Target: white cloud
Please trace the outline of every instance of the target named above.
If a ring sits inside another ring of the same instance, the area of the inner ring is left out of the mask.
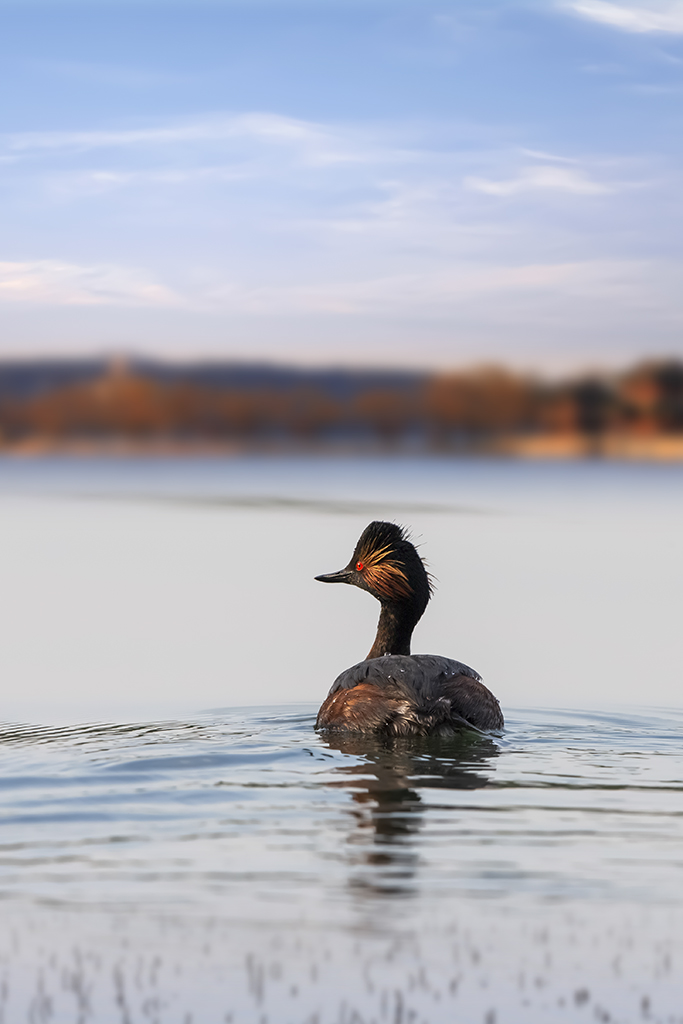
[[[631,4],[608,2],[604,0],[571,0],[566,6],[580,16],[622,30],[635,33],[650,33],[655,32],[683,34],[683,2],[679,0],[671,0],[667,3],[652,4],[635,6]]]
[[[407,273],[322,282],[315,284],[276,284],[256,285],[235,281],[215,287],[200,286],[192,295],[182,296],[134,268],[104,265],[88,266],[43,259],[35,262],[0,262],[0,303],[21,303],[33,306],[95,306],[152,307],[160,309],[186,308],[212,313],[281,316],[390,314],[398,311],[439,316],[481,296],[512,294],[550,294],[576,290],[613,288],[615,283],[634,271],[628,260],[618,263],[595,261],[543,264],[474,266],[470,263],[455,264],[431,273]]]
[[[469,153],[459,148],[436,150],[419,140],[404,139],[396,146],[396,125],[355,126],[315,123],[264,113],[200,118],[182,123],[116,131],[31,132],[0,137],[0,159],[24,160],[31,156],[51,191],[75,197],[138,185],[176,186],[191,183],[277,180],[284,188],[292,186],[301,194],[326,188],[337,170],[333,203],[345,205],[346,230],[356,230],[358,217],[347,208],[354,194],[365,207],[368,197],[394,189],[394,199],[380,201],[384,220],[391,208],[393,220],[409,195],[411,209],[429,193],[448,191],[445,182],[463,181],[463,167],[484,161],[492,166],[485,148]],[[497,180],[492,173],[465,177],[464,187],[492,195],[504,196],[537,191],[555,191],[587,196],[611,192],[616,189],[589,177],[576,158],[529,148],[520,149],[529,164],[516,177]],[[329,210],[326,220],[339,222],[336,210]],[[303,180],[301,169],[311,176]]]
[[[27,132],[4,135],[0,139],[0,160],[50,152],[78,154],[100,151],[140,150],[157,151],[181,147],[185,155],[209,146],[233,147],[239,155],[245,151],[253,152],[255,146],[274,147],[292,152],[298,160],[314,165],[361,163],[376,159],[379,152],[386,159],[386,152],[358,134],[333,127],[269,113],[255,113],[211,115],[169,124],[121,130]],[[394,153],[394,160],[401,155]]]
[[[144,272],[129,268],[108,265],[84,266],[53,260],[40,260],[29,262],[0,262],[0,303],[21,303],[34,305],[81,306],[112,305],[166,307],[180,305],[183,301],[167,288],[151,280]]]
[[[130,187],[154,188],[159,187],[174,187],[215,182],[226,183],[243,181],[255,177],[254,167],[227,166],[192,167],[188,168],[162,167],[151,170],[136,170],[116,171],[107,169],[54,173],[45,178],[52,192],[58,196],[78,201],[88,196],[96,196]]]
[[[527,167],[515,178],[497,181],[478,177],[469,177],[464,180],[466,187],[483,193],[502,197],[537,191],[554,191],[586,196],[604,194],[614,191],[614,189],[591,179],[581,170],[549,165]]]
[[[1,259],[20,260],[28,222],[52,259],[0,264],[0,299],[5,320],[17,323],[16,337],[40,324],[40,338],[74,338],[87,327],[89,344],[139,344],[143,332],[158,332],[158,345],[193,344],[211,337],[218,347],[232,337],[245,353],[253,342],[271,354],[280,345],[339,346],[358,343],[371,359],[391,333],[402,352],[421,352],[421,328],[443,348],[477,338],[494,347],[527,343],[527,338],[572,348],[573,334],[600,341],[600,330],[623,330],[630,336],[657,321],[656,338],[665,337],[664,313],[680,317],[680,289],[667,278],[664,259],[655,271],[635,265],[644,239],[663,237],[671,252],[678,251],[675,210],[678,173],[646,156],[636,161],[561,148],[527,135],[522,145],[502,144],[497,129],[471,139],[437,125],[433,132],[402,124],[320,124],[264,115],[243,115],[155,125],[118,132],[32,133],[14,136],[12,153],[22,162],[2,171],[8,198]],[[628,194],[640,183],[642,201],[634,205]],[[340,152],[354,162],[332,164]],[[630,316],[639,295],[643,313]],[[658,189],[641,187],[656,176]]]
[[[211,272],[212,281],[184,281],[182,296],[151,282],[145,274],[122,267],[88,267],[45,261],[27,264],[0,264],[0,303],[14,295],[13,310],[4,305],[4,318],[35,350],[110,347],[113,335],[120,347],[148,351],[199,351],[273,359],[284,357],[330,361],[389,361],[422,365],[451,363],[456,359],[497,358],[547,362],[559,351],[579,359],[629,350],[679,350],[683,314],[680,301],[681,263],[675,260],[589,259],[557,262],[486,259],[464,258],[413,271],[404,268],[383,275],[355,266],[352,278],[329,269],[314,280],[305,267],[290,275],[289,283],[271,276],[263,283],[254,275]],[[84,316],[81,307],[94,305],[99,317]],[[142,340],[139,308],[147,305]]]
[[[535,159],[560,163],[571,164],[577,164],[579,161],[575,158],[571,158],[534,149],[522,148],[521,152],[525,155]]]
[[[324,133],[320,127],[311,123],[271,114],[254,113],[231,116],[207,117],[160,127],[153,127],[115,131],[90,131],[70,132],[66,131],[18,133],[5,137],[8,148],[13,151],[22,151],[50,149],[89,150],[103,148],[114,148],[181,143],[196,141],[218,141],[241,137],[247,137],[291,141],[316,140]]]
[[[453,313],[464,304],[475,303],[490,296],[543,295],[554,298],[580,295],[625,300],[634,293],[634,282],[647,274],[647,265],[637,261],[586,260],[573,262],[517,265],[476,265],[461,263],[428,273],[400,274],[310,285],[250,287],[234,282],[206,293],[205,308],[214,308],[232,314],[263,315],[386,315],[398,312],[430,317]]]

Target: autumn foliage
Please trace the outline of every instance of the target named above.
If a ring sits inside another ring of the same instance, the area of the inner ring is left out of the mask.
[[[5,441],[35,436],[46,438],[126,438],[229,439],[244,443],[264,442],[311,443],[378,443],[387,446],[415,443],[436,448],[465,446],[497,437],[541,433],[597,435],[612,432],[640,435],[683,432],[683,364],[672,361],[643,364],[613,377],[593,375],[551,383],[496,367],[418,376],[400,385],[360,385],[346,398],[304,380],[286,387],[261,385],[238,387],[157,376],[117,362],[95,378],[18,397],[11,395],[0,398],[0,430]]]

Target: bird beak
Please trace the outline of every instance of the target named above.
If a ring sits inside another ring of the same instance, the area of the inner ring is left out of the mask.
[[[314,578],[318,581],[328,583],[352,583],[352,571],[348,569],[344,569],[334,573],[319,575]]]

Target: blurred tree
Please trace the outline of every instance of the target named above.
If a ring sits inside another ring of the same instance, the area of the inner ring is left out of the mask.
[[[642,434],[670,433],[683,430],[683,364],[674,360],[643,363],[621,377],[618,388],[624,412],[624,420],[629,429]]]
[[[419,417],[418,395],[405,389],[393,390],[385,387],[364,391],[353,400],[349,407],[349,415],[351,422],[360,423],[378,436],[383,443],[393,445],[406,435]]]
[[[534,427],[537,418],[538,388],[534,381],[495,367],[485,367],[471,371],[434,376],[425,386],[422,398],[425,417],[437,443],[444,444],[458,436],[466,439],[483,435],[521,432]]]
[[[492,366],[419,378],[412,386],[402,382],[335,393],[328,387],[308,382],[284,386],[251,384],[245,387],[146,374],[118,359],[100,376],[21,398],[4,396],[0,405],[0,433],[7,439],[30,435],[53,437],[166,437],[229,438],[248,443],[280,438],[305,443],[341,435],[351,440],[374,435],[386,445],[400,445],[421,432],[437,447],[465,446],[530,431],[580,435],[597,444],[604,433],[618,431],[652,434],[683,430],[683,364],[673,360],[642,364],[616,378],[588,375],[550,385]]]

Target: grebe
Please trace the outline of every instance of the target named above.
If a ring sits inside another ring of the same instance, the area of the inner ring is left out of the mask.
[[[346,670],[336,679],[319,711],[316,725],[318,729],[373,733],[396,736],[449,735],[466,727],[481,731],[503,729],[504,720],[499,703],[474,670],[456,660],[432,655],[410,655],[410,643],[414,628],[424,612],[432,592],[432,583],[423,561],[402,526],[374,520],[362,533],[349,564],[338,572],[314,577],[321,582],[351,584],[369,592],[381,603],[381,611],[375,640],[366,660]]]

